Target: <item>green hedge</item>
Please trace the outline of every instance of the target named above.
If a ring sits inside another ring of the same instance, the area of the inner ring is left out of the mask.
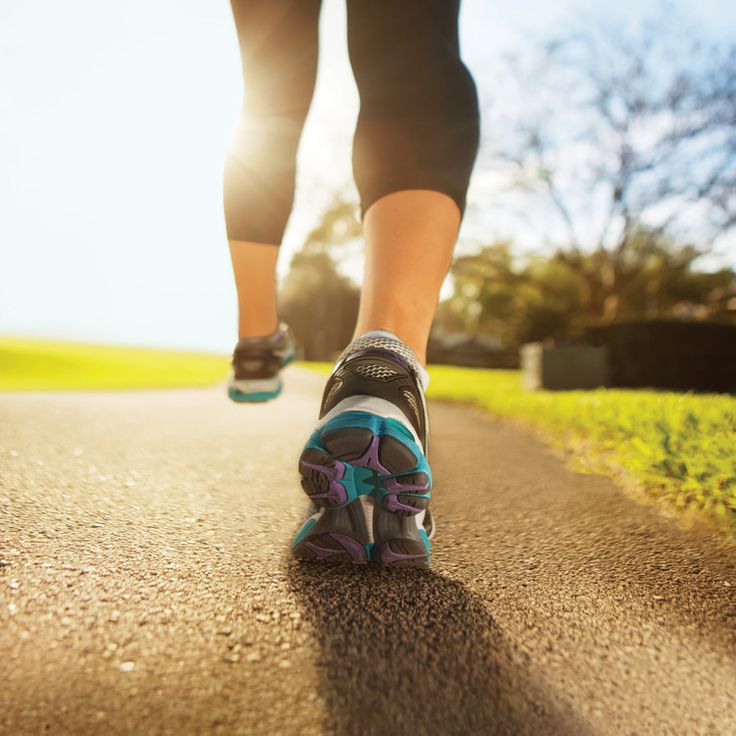
[[[659,321],[640,321],[588,328],[584,340],[592,345],[606,346],[608,350],[610,387],[642,388],[646,387],[685,391],[736,393],[736,325],[701,322]]]

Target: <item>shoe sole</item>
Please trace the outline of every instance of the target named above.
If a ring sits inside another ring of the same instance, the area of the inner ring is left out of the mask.
[[[344,507],[325,510],[318,519],[312,518],[305,523],[297,535],[292,546],[294,556],[304,560],[334,563],[348,563],[364,565],[370,562],[385,566],[418,568],[425,569],[429,567],[431,559],[429,540],[424,529],[418,528],[412,519],[398,516],[381,508],[375,508],[373,515],[373,535],[376,542],[369,542],[364,516],[362,525],[358,522],[346,529],[346,521],[351,513],[356,517],[362,516],[361,502],[357,501]]]
[[[228,395],[231,400],[237,403],[256,403],[268,401],[277,398],[282,391],[282,383],[279,381],[277,388],[272,391],[259,391],[247,392],[233,386],[228,387]],[[240,384],[245,383],[241,379]]]
[[[428,567],[430,560],[429,540],[424,529],[418,527],[414,516],[427,508],[431,495],[431,473],[423,451],[407,428],[397,420],[378,416],[367,412],[348,411],[340,415],[312,434],[303,451],[299,463],[302,487],[312,502],[325,510],[318,519],[309,519],[297,535],[293,546],[295,556],[326,561],[347,561],[363,564],[369,561],[395,566]],[[372,532],[372,543],[367,531],[370,525]]]

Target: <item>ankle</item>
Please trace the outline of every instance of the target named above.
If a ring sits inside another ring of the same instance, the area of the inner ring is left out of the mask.
[[[271,335],[278,329],[279,322],[278,315],[264,315],[249,315],[245,318],[242,314],[239,319],[238,334],[239,339],[257,337],[261,337]]]
[[[409,349],[414,356],[418,364],[418,370],[424,390],[428,388],[430,378],[426,366],[426,353],[418,356],[414,347],[394,332],[386,329],[375,329],[362,332],[356,331],[353,337],[353,341],[365,337],[384,338],[397,341]]]
[[[352,338],[354,340],[367,334],[389,337],[398,340],[411,349],[418,362],[426,369],[426,350],[427,340],[419,338],[415,334],[410,331],[385,326],[380,327],[356,328]]]

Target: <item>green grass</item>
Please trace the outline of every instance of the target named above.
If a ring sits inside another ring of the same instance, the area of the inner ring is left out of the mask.
[[[169,351],[139,348],[128,348],[14,338],[0,338],[0,391],[90,389],[119,389],[205,386],[225,379],[228,369],[228,360],[223,356],[201,353]]]
[[[542,431],[548,440],[571,453],[579,470],[611,475],[670,507],[714,520],[731,534],[736,533],[736,397],[724,395],[699,395],[643,390],[545,391],[527,392],[522,388],[520,371],[475,369],[432,365],[428,397],[474,404],[498,415],[515,419]],[[325,372],[331,368],[329,364],[314,364],[315,369]]]

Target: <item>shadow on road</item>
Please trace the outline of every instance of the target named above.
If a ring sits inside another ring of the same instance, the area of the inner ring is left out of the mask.
[[[329,729],[338,734],[465,734],[584,733],[585,729],[531,683],[521,668],[512,662],[501,633],[482,599],[469,592],[462,584],[432,572],[316,564],[292,562],[288,570],[289,583],[322,651],[319,667],[320,689],[329,713]]]

